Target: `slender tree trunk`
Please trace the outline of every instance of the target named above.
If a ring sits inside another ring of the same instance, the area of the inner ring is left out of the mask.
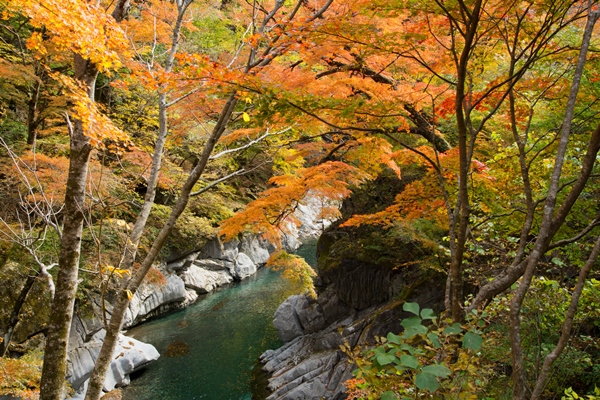
[[[89,157],[91,150],[89,140],[85,135],[80,121],[75,121],[71,134],[70,163],[66,189],[63,229],[60,245],[56,290],[48,326],[40,390],[40,400],[62,400],[64,395],[67,349],[77,286],[81,239],[84,217],[82,208],[85,200],[85,192]]]
[[[587,277],[600,253],[600,236],[599,236],[586,263],[580,272],[576,286],[573,292],[569,308],[565,317],[560,338],[554,350],[546,356],[542,368],[535,385],[531,398],[531,400],[536,400],[540,399],[553,364],[560,355],[568,343],[573,323],[580,297],[584,287]]]
[[[167,238],[174,227],[179,217],[185,210],[194,186],[204,171],[215,146],[225,130],[238,101],[237,92],[233,91],[227,100],[222,110],[197,164],[192,170],[182,188],[178,199],[171,212],[168,219],[156,238],[141,265],[126,287],[121,290],[117,297],[106,334],[91,377],[86,396],[86,400],[98,400],[100,396],[105,377],[110,365],[124,317],[129,305],[129,297],[134,295],[142,282],[148,271],[158,256]],[[256,64],[256,49],[252,49],[244,72],[248,73],[254,67],[267,65],[279,54],[277,49],[269,49],[273,53],[266,54],[259,64]],[[278,1],[271,12],[266,15],[259,30],[260,33],[283,5],[283,2]],[[179,14],[181,15],[193,0],[177,0]],[[332,0],[330,0],[313,14],[313,19],[319,18],[331,5]],[[295,11],[287,16],[291,20],[295,15]],[[298,8],[302,3],[298,2]]]
[[[167,93],[161,92],[158,99],[159,119],[159,133],[155,145],[150,176],[148,180],[144,203],[137,218],[128,242],[125,247],[121,267],[131,269],[133,265],[139,244],[141,238],[153,205],[161,166],[162,156],[168,133],[167,108]],[[124,314],[120,319],[117,327],[114,308],[112,314],[110,322],[106,328],[106,334],[104,342],[113,342],[109,349],[99,355],[86,392],[86,399],[99,399],[102,392],[104,381],[112,360],[112,354],[116,345]],[[178,15],[173,31],[172,46],[165,64],[165,70],[168,74],[172,69],[179,43],[181,27],[185,13],[192,0],[177,3]],[[127,290],[123,293],[128,306]]]
[[[515,292],[511,301],[510,314],[510,330],[511,350],[513,369],[513,398],[518,400],[525,399],[526,395],[525,372],[523,364],[523,353],[521,339],[520,313],[522,304],[530,285],[540,258],[549,244],[552,237],[552,224],[555,210],[560,178],[567,148],[578,90],[586,60],[587,52],[594,26],[600,14],[590,10],[585,30],[583,36],[581,48],[561,129],[560,139],[555,159],[555,163],[544,207],[542,222],[533,250],[527,260],[527,265],[521,282]]]
[[[459,57],[456,61],[457,77],[455,108],[456,113],[458,137],[459,157],[458,195],[456,209],[450,219],[452,223],[451,229],[455,232],[451,238],[455,243],[450,267],[451,285],[451,312],[453,321],[460,321],[464,318],[463,301],[463,266],[464,250],[470,215],[470,209],[468,187],[468,177],[470,162],[468,147],[470,131],[468,121],[468,116],[470,112],[466,103],[466,87],[469,58],[478,27],[482,1],[478,0],[473,5],[472,10],[466,10],[465,31],[464,37],[465,43]]]
[[[36,117],[37,117],[37,113],[39,97],[41,89],[41,84],[42,77],[37,77],[40,79],[35,81],[33,92],[30,97],[28,104],[28,112],[27,125],[28,129],[27,144],[35,148],[35,144],[37,136],[37,127],[39,126],[39,122]],[[36,72],[38,69],[36,66]]]

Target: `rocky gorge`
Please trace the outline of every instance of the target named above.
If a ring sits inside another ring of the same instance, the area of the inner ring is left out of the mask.
[[[156,266],[156,268],[164,278],[156,281],[151,280],[143,284],[135,294],[130,304],[123,329],[128,329],[145,321],[187,306],[197,301],[200,295],[208,293],[221,286],[248,278],[257,272],[258,268],[265,264],[274,246],[259,237],[248,235],[223,244],[217,237],[200,248]],[[88,380],[101,345],[104,332],[101,314],[102,310],[100,296],[96,295],[91,300],[91,311],[78,312],[73,321],[68,358],[68,380],[75,392],[73,399],[83,398]],[[160,356],[153,346],[121,334],[118,348],[115,353],[103,391],[108,392],[116,387],[127,385],[131,373],[155,360]],[[310,199],[303,204],[299,204],[294,215],[301,222],[299,226],[289,225],[282,242],[288,251],[293,251],[304,241],[317,238],[323,230],[332,222],[319,219],[320,201]],[[105,307],[105,311],[109,316],[112,308],[109,301]]]
[[[304,240],[318,238],[315,287],[319,296],[293,295],[283,302],[275,313],[273,323],[283,344],[279,349],[265,351],[260,358],[262,368],[268,375],[268,400],[321,399],[342,399],[346,397],[344,383],[352,377],[353,365],[350,354],[374,343],[375,337],[401,331],[400,320],[406,316],[401,306],[405,301],[413,301],[440,311],[444,297],[446,277],[441,271],[437,245],[408,228],[342,227],[342,222],[357,209],[370,210],[382,208],[406,183],[393,178],[388,182],[379,180],[377,191],[368,187],[342,204],[342,219],[335,222],[318,220],[319,203],[315,201],[298,207],[296,214],[303,224],[283,239],[288,250],[294,250]],[[127,327],[192,303],[201,295],[223,285],[250,277],[268,258],[273,246],[258,237],[246,236],[228,243],[213,240],[197,251],[190,252],[161,266],[167,282],[160,285],[148,283],[138,291],[131,304],[127,320]],[[130,338],[122,337],[127,346],[112,363],[113,377],[107,380],[105,390],[128,383],[128,374],[159,356],[150,350],[147,358],[137,356],[136,349],[142,346]],[[71,359],[73,369],[72,382],[79,382],[81,389],[93,364],[95,337],[91,342],[79,346]],[[90,335],[93,330],[79,328],[79,336]],[[122,359],[136,358],[135,362],[127,364]]]

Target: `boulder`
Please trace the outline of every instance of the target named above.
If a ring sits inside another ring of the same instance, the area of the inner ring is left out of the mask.
[[[232,282],[233,278],[228,270],[222,270],[214,271],[198,267],[195,263],[186,270],[183,272],[181,276],[186,288],[191,289],[200,294],[204,294],[214,290],[217,287]]]
[[[284,343],[290,341],[303,334],[302,326],[295,311],[295,304],[301,296],[299,295],[289,297],[279,306],[274,315],[273,324],[277,330],[280,338]]]
[[[326,322],[319,304],[310,300],[306,295],[295,295],[289,297],[279,306],[274,315],[273,323],[278,332],[280,338],[283,342],[287,342],[301,335],[312,333],[318,331],[326,326]]]
[[[232,264],[232,262],[215,259],[197,259],[193,264],[195,267],[200,268],[207,270],[214,271],[225,271],[223,270],[230,271]]]
[[[129,374],[149,363],[158,359],[160,355],[154,346],[120,334],[110,367],[105,381],[103,390],[107,392],[115,388],[117,386],[129,384]],[[101,330],[94,335],[90,341],[70,352],[68,358],[68,364],[67,379],[75,390],[80,392],[86,387],[85,382],[89,379],[105,335],[105,331]]]
[[[243,237],[240,244],[239,251],[244,254],[248,256],[253,263],[257,265],[265,265],[270,256],[270,253],[274,250],[274,246],[265,240],[260,238],[255,235],[248,235]]]
[[[239,252],[237,256],[235,262],[232,274],[237,280],[242,280],[250,276],[255,274],[257,270],[256,264],[244,253]]]
[[[200,251],[199,258],[205,258],[222,260],[233,261],[235,260],[239,252],[238,248],[239,242],[236,238],[230,242],[222,243],[219,238],[215,238],[206,243]]]

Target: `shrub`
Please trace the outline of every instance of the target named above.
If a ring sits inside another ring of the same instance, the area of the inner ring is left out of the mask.
[[[350,399],[381,399],[386,400],[420,398],[477,398],[477,393],[485,386],[487,373],[481,364],[479,351],[483,343],[482,329],[487,323],[476,314],[470,315],[466,324],[452,323],[448,320],[440,321],[431,309],[420,310],[419,304],[406,302],[403,306],[404,310],[415,315],[401,320],[404,331],[399,335],[389,332],[386,338],[377,338],[378,345],[365,351],[358,349],[353,350],[346,344],[343,350],[348,354],[358,367],[354,372],[355,378],[347,382]]]

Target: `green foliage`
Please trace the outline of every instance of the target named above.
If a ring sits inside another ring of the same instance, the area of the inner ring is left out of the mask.
[[[0,120],[0,135],[6,143],[14,149],[16,145],[17,147],[25,141],[27,137],[27,129],[26,125],[22,123],[15,120],[9,119]]]
[[[165,247],[165,251],[176,252],[189,249],[190,246],[199,247],[208,240],[214,237],[216,230],[212,225],[210,220],[205,217],[196,215],[187,208],[179,218],[173,230]],[[152,213],[148,221],[147,227],[148,233],[143,239],[143,246],[150,246],[155,237],[169,217],[171,211],[171,207],[157,204],[153,204],[152,209]]]
[[[594,389],[594,394],[587,395],[583,396],[578,395],[573,389],[569,387],[569,388],[565,389],[564,394],[566,395],[561,397],[561,400],[581,399],[585,399],[594,400],[600,399],[600,390],[596,386]]]
[[[236,21],[226,19],[222,16],[209,15],[203,18],[196,19],[193,24],[198,30],[190,33],[190,40],[198,47],[200,51],[215,57],[225,51],[234,52],[237,46],[242,38],[244,31],[243,27],[236,23]]]
[[[594,278],[585,282],[577,313],[574,320],[571,341],[554,364],[552,373],[543,395],[550,397],[559,395],[565,387],[570,386],[585,390],[592,390],[595,384],[600,381],[600,366],[596,362],[600,353],[600,341],[595,335],[600,319],[600,309],[597,304],[600,293],[600,282]],[[522,308],[522,341],[526,371],[531,371],[530,379],[534,379],[533,373],[541,364],[541,360],[553,350],[560,336],[563,322],[570,300],[570,289],[553,280],[538,276],[533,282]],[[482,351],[485,358],[498,366],[510,365],[510,343],[508,333],[508,306],[511,296],[500,296],[494,300],[487,310],[494,319],[486,335],[489,341]],[[507,377],[500,375],[493,378],[497,386],[505,385]]]
[[[440,320],[431,309],[421,309],[417,303],[406,302],[403,306],[404,311],[414,314],[400,321],[405,330],[399,335],[389,332],[386,338],[378,338],[377,346],[362,352],[358,349],[352,350],[347,345],[342,348],[353,360],[358,367],[354,372],[355,378],[347,383],[350,399],[454,398],[475,398],[485,383],[486,371],[481,364],[479,351],[483,345],[482,328],[486,324],[482,317],[475,314],[470,315],[466,324],[452,323],[448,320]]]

